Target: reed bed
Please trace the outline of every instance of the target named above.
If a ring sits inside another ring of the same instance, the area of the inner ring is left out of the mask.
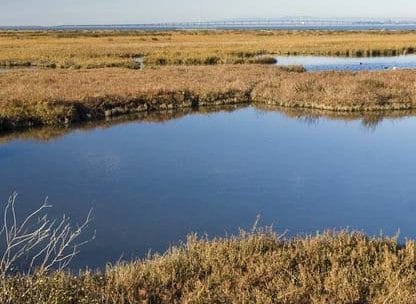
[[[169,67],[139,71],[120,69],[75,70],[71,71],[54,70],[16,71],[0,74],[0,125],[3,129],[37,125],[64,125],[76,122],[139,112],[172,110],[182,108],[228,105],[249,102],[251,87],[258,75],[255,68],[243,77],[239,76],[239,68],[219,66],[215,69],[208,69],[201,67]]]
[[[352,112],[398,110],[410,110],[416,108],[416,72],[411,70],[378,72],[337,72],[303,73],[296,69],[288,71],[262,65],[220,65],[211,67],[197,66],[188,67],[172,66],[147,69],[140,71],[120,69],[68,70],[19,70],[0,74],[0,129],[4,130],[37,125],[68,125],[82,121],[113,117],[123,114],[215,106],[252,103],[253,104]]]
[[[209,240],[191,235],[183,245],[172,248],[162,255],[150,256],[146,259],[109,266],[102,272],[84,271],[76,275],[65,272],[54,272],[48,275],[19,275],[8,277],[0,282],[0,303],[29,304],[116,303],[120,304],[153,303],[276,303],[289,304],[310,303],[319,304],[340,303],[351,304],[416,303],[416,243],[410,240],[400,246],[395,238],[370,238],[359,232],[335,232],[331,231],[311,237],[285,238],[269,229],[258,229],[251,232],[241,232],[239,236]]]
[[[184,31],[154,32],[134,31],[130,32],[118,31],[7,31],[0,33],[0,66],[8,67],[19,66],[33,66],[53,68],[95,68],[112,67],[139,68],[135,62],[136,58],[143,58],[146,65],[210,65],[223,64],[274,63],[272,55],[297,55],[301,54],[343,56],[386,56],[415,53],[416,47],[416,32],[397,32],[375,31],[353,32],[319,31]]]
[[[415,80],[416,71],[408,71],[370,72],[355,73],[351,72],[292,73],[288,73],[283,76],[265,79],[256,85],[251,93],[252,100],[256,103],[289,107],[305,108],[336,111],[360,112],[367,111],[400,110],[407,110],[415,108],[416,96],[416,84]]]

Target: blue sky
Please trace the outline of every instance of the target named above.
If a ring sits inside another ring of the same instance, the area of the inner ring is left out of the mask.
[[[38,0],[0,0],[0,25],[48,25],[71,24],[136,23],[206,20],[214,20],[232,18],[270,18],[286,16],[342,17],[366,17],[379,18],[398,17],[411,18],[416,17],[416,0],[410,0],[305,0],[171,0]]]

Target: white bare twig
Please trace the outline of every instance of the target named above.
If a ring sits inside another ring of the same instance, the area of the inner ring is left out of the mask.
[[[0,238],[3,244],[0,245],[4,250],[0,255],[0,278],[4,278],[19,268],[19,263],[24,259],[31,261],[24,271],[32,274],[35,270],[44,273],[53,270],[64,270],[79,253],[80,248],[95,238],[95,234],[88,240],[77,242],[77,241],[90,224],[92,219],[92,211],[90,211],[82,224],[74,228],[70,222],[70,218],[64,215],[60,221],[50,219],[45,211],[53,206],[48,204],[48,199],[37,209],[24,218],[20,224],[15,209],[17,193],[13,193],[8,200],[4,207],[3,222],[0,232]]]

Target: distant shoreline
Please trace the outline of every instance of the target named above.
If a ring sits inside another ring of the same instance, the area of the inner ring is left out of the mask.
[[[324,18],[302,17],[287,17],[283,18],[261,19],[252,18],[221,20],[208,20],[173,22],[163,22],[128,24],[86,24],[40,25],[0,25],[0,30],[179,30],[183,29],[196,30],[213,29],[224,30],[228,29],[247,30],[346,30],[416,30],[416,19],[406,18],[375,18],[371,19],[365,18]]]

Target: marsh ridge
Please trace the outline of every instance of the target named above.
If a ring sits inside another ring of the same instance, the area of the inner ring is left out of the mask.
[[[121,115],[189,108],[196,109],[206,107],[242,104],[250,104],[312,109],[343,112],[352,112],[410,110],[416,108],[416,90],[414,83],[416,72],[411,70],[380,72],[331,72],[309,73],[286,71],[263,65],[240,66],[232,65],[221,65],[209,67],[183,67],[171,66],[139,71],[113,68],[88,70],[71,70],[61,71],[55,70],[13,71],[0,75],[0,131],[37,126],[66,126],[85,121],[109,118]]]

